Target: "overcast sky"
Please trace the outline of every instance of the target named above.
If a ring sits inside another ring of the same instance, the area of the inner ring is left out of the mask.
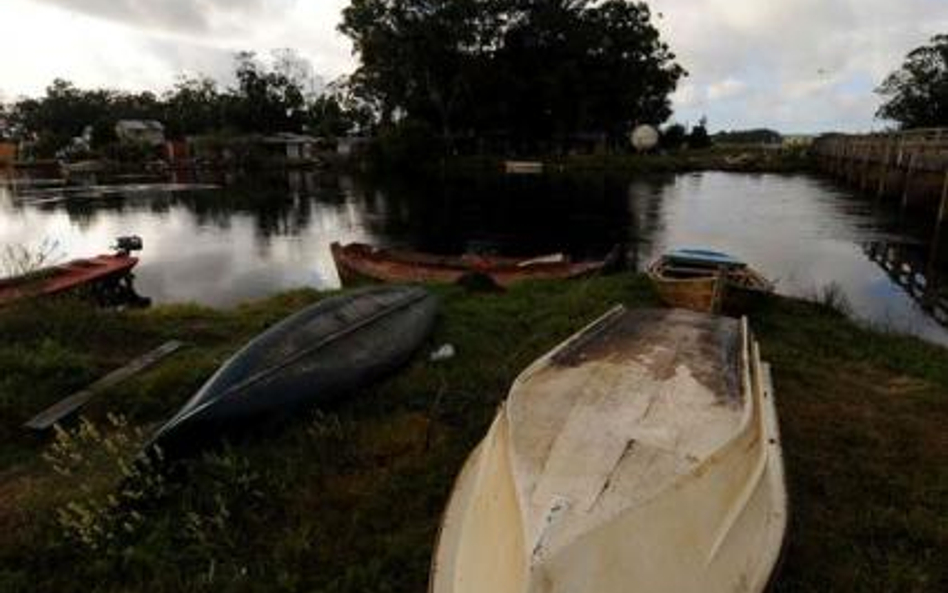
[[[656,23],[691,74],[675,93],[676,120],[692,123],[705,114],[713,130],[765,126],[788,132],[870,129],[885,125],[872,117],[879,103],[872,91],[885,74],[899,65],[907,51],[926,42],[934,34],[948,31],[948,0],[651,0]],[[276,48],[295,48],[328,80],[354,68],[349,42],[334,30],[347,0],[0,0],[0,99],[9,101],[22,94],[37,95],[55,76],[68,79],[83,87],[104,86],[134,90],[168,88],[178,73],[207,74],[223,80],[231,70],[233,52],[246,48],[265,54]]]

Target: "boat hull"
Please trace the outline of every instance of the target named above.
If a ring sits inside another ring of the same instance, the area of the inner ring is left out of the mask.
[[[649,266],[647,273],[661,301],[670,307],[710,313],[725,313],[736,317],[753,311],[760,306],[773,291],[774,287],[767,279],[745,265],[715,268],[690,266],[669,257],[661,257]]]
[[[176,457],[226,437],[238,436],[275,418],[287,417],[305,407],[331,403],[377,380],[405,363],[428,336],[434,325],[438,308],[437,298],[419,287],[376,287],[326,299],[282,321],[254,339],[225,363],[184,407],[154,436],[149,445],[158,445],[167,456]]]
[[[496,284],[505,287],[527,280],[556,279],[567,279],[580,277],[598,272],[604,267],[605,261],[571,262],[562,258],[555,261],[549,258],[507,258],[488,256],[443,257],[420,253],[375,248],[362,244],[343,245],[333,242],[331,251],[341,282],[345,285],[356,285],[367,282],[406,283],[404,282],[452,284],[472,274],[489,276]]]
[[[432,565],[429,591],[436,593],[564,593],[762,591],[768,586],[780,556],[786,529],[787,504],[782,457],[769,368],[763,363],[744,323],[681,311],[634,313],[615,310],[524,371],[485,437],[468,459],[456,483],[444,515]]]
[[[661,301],[670,307],[687,309],[695,311],[713,313],[720,311],[724,297],[725,286],[720,276],[712,275],[697,278],[681,279],[666,278],[658,270],[650,269],[649,276]]]
[[[126,276],[139,261],[136,257],[120,255],[102,255],[91,258],[74,260],[63,264],[35,271],[25,276],[11,278],[0,280],[0,307],[24,299],[60,294],[73,291]]]

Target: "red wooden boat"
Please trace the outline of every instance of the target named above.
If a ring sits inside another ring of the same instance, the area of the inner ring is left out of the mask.
[[[498,285],[505,287],[520,281],[531,279],[567,279],[591,274],[601,270],[606,264],[605,260],[573,262],[561,254],[529,258],[516,258],[479,255],[441,256],[405,250],[379,248],[359,243],[344,245],[334,242],[331,246],[332,255],[341,281],[345,284],[353,284],[363,281],[453,283],[470,274],[482,274],[488,276]]]
[[[113,255],[101,255],[90,258],[73,260],[67,263],[38,270],[25,275],[0,279],[0,307],[25,298],[54,295],[87,287],[93,288],[121,281],[137,263],[139,259],[124,252]]]

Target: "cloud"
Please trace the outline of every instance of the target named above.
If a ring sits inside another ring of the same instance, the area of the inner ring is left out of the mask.
[[[707,90],[707,96],[709,100],[713,101],[729,99],[737,96],[743,93],[747,88],[747,84],[735,78],[729,77],[719,82],[708,85]]]
[[[34,0],[41,3],[76,13],[105,19],[138,28],[190,33],[202,33],[221,28],[221,25],[231,25],[239,19],[248,27],[252,26],[254,19],[268,10],[285,10],[293,4],[295,0],[161,0],[157,1],[127,0]]]
[[[266,57],[275,49],[292,48],[311,62],[316,73],[329,80],[354,69],[350,42],[335,30],[342,9],[350,0],[147,0],[1,0],[0,5],[0,55],[24,57],[0,60],[0,91],[8,100],[20,95],[39,95],[54,77],[63,77],[83,87],[103,86],[128,90],[162,90],[170,87],[179,74],[208,75],[224,84],[231,83],[234,53],[245,49]]]
[[[674,96],[677,120],[694,121],[706,113],[713,129],[768,126],[791,132],[819,131],[824,129],[863,130],[885,124],[873,119],[880,100],[872,91],[887,73],[897,68],[908,51],[927,42],[932,35],[948,30],[948,3],[943,0],[650,0],[653,13],[664,14],[656,23],[690,75],[685,84],[691,88]]]

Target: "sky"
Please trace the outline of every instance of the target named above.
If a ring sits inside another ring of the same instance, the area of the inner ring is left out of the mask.
[[[887,126],[873,117],[881,99],[872,92],[886,74],[899,66],[905,54],[938,33],[948,32],[948,0],[650,0],[654,21],[689,74],[674,95],[675,121],[692,124],[705,115],[712,130],[770,127],[785,133],[870,130]],[[329,80],[352,71],[356,63],[349,41],[335,30],[347,0],[0,0],[0,100],[11,101],[22,95],[39,95],[54,77],[69,79],[79,86],[160,90],[170,87],[179,74],[205,74],[227,83],[236,50],[253,50],[264,56],[279,48],[293,48],[310,61],[316,73]]]

